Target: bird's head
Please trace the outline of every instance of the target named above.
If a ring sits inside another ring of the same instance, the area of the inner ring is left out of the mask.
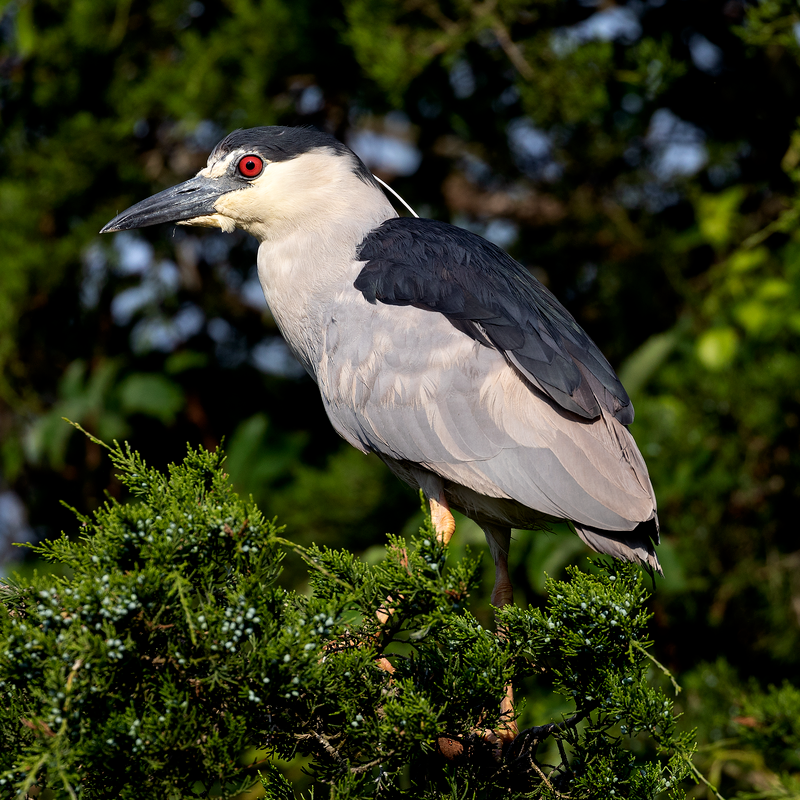
[[[289,229],[302,225],[308,226],[352,202],[354,196],[365,189],[380,192],[380,188],[367,168],[351,150],[330,135],[310,129],[273,126],[237,130],[217,144],[208,159],[207,166],[194,177],[134,205],[118,215],[103,228],[101,233],[127,230],[162,223],[217,227],[229,233],[239,226],[262,241],[282,235]]]

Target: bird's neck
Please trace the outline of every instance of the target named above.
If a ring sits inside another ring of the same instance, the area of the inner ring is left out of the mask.
[[[361,268],[360,262],[356,261],[357,248],[368,234],[386,220],[398,215],[380,190],[358,180],[359,186],[349,188],[346,205],[343,198],[332,198],[332,202],[316,209],[316,213],[306,215],[303,224],[290,226],[261,242],[258,255],[258,273],[268,306],[289,347],[311,375],[316,378],[316,367],[320,362],[324,332],[329,320],[332,301],[349,292],[354,292],[353,283]]]

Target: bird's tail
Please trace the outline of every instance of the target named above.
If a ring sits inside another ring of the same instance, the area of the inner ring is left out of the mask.
[[[577,534],[590,548],[597,552],[610,555],[618,559],[639,563],[663,576],[663,571],[653,546],[659,542],[659,530],[657,516],[643,522],[631,531],[608,531],[573,523]]]

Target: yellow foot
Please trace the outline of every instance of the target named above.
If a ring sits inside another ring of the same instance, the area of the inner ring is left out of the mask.
[[[449,506],[442,491],[438,499],[431,497],[429,501],[430,506],[432,523],[438,540],[445,545],[448,544],[455,530],[455,521],[450,511]]]

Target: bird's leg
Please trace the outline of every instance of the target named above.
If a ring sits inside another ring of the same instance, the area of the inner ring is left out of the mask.
[[[511,534],[510,528],[490,525],[483,525],[483,529],[495,566],[495,581],[491,597],[491,604],[497,608],[513,603],[513,588],[508,571],[508,555],[510,546]]]
[[[411,473],[428,501],[431,515],[431,521],[438,541],[447,546],[455,530],[455,522],[445,495],[445,488],[443,480],[438,476],[426,471],[411,467]]]
[[[508,555],[510,546],[511,532],[510,528],[491,525],[482,525],[496,569],[495,580],[490,602],[498,609],[513,602],[513,590],[508,571]],[[510,682],[506,685],[506,692],[501,704],[500,725],[498,730],[487,733],[487,740],[494,738],[501,753],[504,746],[514,740],[518,733],[518,727],[514,719],[513,698],[513,688]],[[498,630],[498,634],[501,638],[505,637],[504,630]]]
[[[455,530],[455,520],[451,512],[442,487],[442,489],[437,496],[431,495],[428,497],[431,514],[432,523],[438,540],[446,546],[449,542]]]

